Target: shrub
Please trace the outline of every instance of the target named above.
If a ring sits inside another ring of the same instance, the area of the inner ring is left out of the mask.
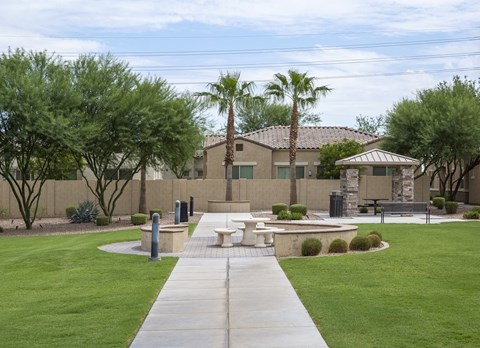
[[[0,226],[0,233],[4,233],[4,231],[3,227]]]
[[[445,198],[440,196],[436,196],[438,197],[434,197],[432,201],[432,205],[438,208],[439,209],[443,209],[443,208],[445,204]]]
[[[307,213],[307,207],[306,205],[298,204],[292,204],[290,207],[290,211],[293,213],[301,213],[304,217]]]
[[[99,226],[104,226],[109,225],[110,221],[110,218],[107,216],[97,216],[96,219],[96,225]]]
[[[472,210],[470,211],[477,212],[480,214],[480,206],[474,206],[470,209]]]
[[[77,208],[77,206],[75,205],[68,205],[65,210],[66,210],[66,214],[67,218],[69,218],[70,219],[75,212]]]
[[[98,210],[96,206],[95,202],[87,200],[80,203],[73,214],[70,218],[70,222],[73,223],[84,223],[96,221],[95,220],[98,214]]]
[[[288,211],[282,210],[282,212],[281,210],[277,216],[277,220],[291,220],[291,213]]]
[[[332,241],[329,246],[329,253],[346,253],[348,250],[348,245],[346,241],[342,239],[336,239]]]
[[[277,215],[282,211],[287,211],[288,209],[288,205],[284,203],[276,203],[272,205],[272,213],[273,215]]]
[[[445,204],[445,209],[447,214],[455,214],[457,212],[458,206],[458,202],[450,201],[446,201]]]
[[[359,209],[359,213],[368,213],[368,208],[366,207],[360,207]]]
[[[142,225],[146,223],[148,218],[148,217],[146,214],[138,213],[136,214],[131,215],[131,223],[134,225]]]
[[[369,250],[371,246],[371,243],[369,239],[365,236],[355,236],[350,243],[349,248],[350,250],[363,251]]]
[[[159,214],[159,218],[162,218],[162,210],[160,209],[151,209],[149,212],[149,218],[152,219],[154,213],[158,213]]]
[[[303,219],[303,215],[301,213],[295,212],[291,212],[291,220],[301,220]]]
[[[479,219],[480,217],[480,213],[476,211],[468,211],[464,213],[463,216],[464,219]]]
[[[382,239],[383,241],[383,237],[381,233],[375,230],[373,231],[371,231],[367,233],[367,236],[372,235],[377,235],[381,241]]]
[[[371,234],[366,237],[370,240],[371,247],[375,247],[375,248],[380,246],[381,244],[381,240],[379,236],[375,234]]]
[[[322,246],[322,244],[320,240],[315,238],[306,238],[308,239],[304,240],[301,246],[302,252],[302,256],[315,256],[319,254],[321,250]]]

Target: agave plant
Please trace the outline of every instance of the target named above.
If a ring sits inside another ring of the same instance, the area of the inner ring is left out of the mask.
[[[73,214],[70,218],[70,222],[73,223],[79,223],[94,222],[98,214],[98,210],[96,204],[92,201],[87,200],[80,203]]]

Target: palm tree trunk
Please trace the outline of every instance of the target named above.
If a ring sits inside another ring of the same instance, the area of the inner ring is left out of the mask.
[[[138,212],[141,213],[147,214],[146,205],[146,165],[144,162],[141,167],[140,176],[140,190],[139,207]]]
[[[290,165],[290,205],[297,203],[297,196],[296,173],[296,156],[297,148],[298,126],[298,106],[297,101],[298,100],[294,99],[292,109],[290,131],[289,155]]]
[[[226,195],[225,201],[233,201],[232,179],[233,173],[234,151],[234,115],[233,102],[231,102],[229,107],[227,124],[226,147],[225,163],[226,169]]]

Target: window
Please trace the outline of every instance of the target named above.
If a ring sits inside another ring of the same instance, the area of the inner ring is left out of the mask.
[[[195,178],[203,178],[203,170],[196,170],[196,174]]]
[[[116,169],[107,169],[105,172],[105,179],[108,180],[128,180],[132,178],[132,169],[125,168],[127,169],[114,170]]]
[[[289,179],[290,177],[290,167],[279,166],[281,167],[277,167],[277,174],[276,178],[279,179]],[[297,166],[296,169],[296,178],[299,179],[305,178],[305,167],[301,166]]]
[[[236,144],[235,146],[235,150],[238,151],[243,151],[243,144]]]
[[[395,168],[391,167],[373,167],[373,176],[391,176],[395,174]]]
[[[232,174],[232,178],[235,179],[253,179],[253,166],[246,165],[238,166],[233,166]],[[225,178],[226,176],[226,168],[225,170]]]

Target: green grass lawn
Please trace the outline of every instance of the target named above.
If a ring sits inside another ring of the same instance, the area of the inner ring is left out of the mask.
[[[188,235],[191,236],[192,236],[193,233],[196,228],[197,224],[198,223],[189,223],[188,226],[189,227],[188,230]]]
[[[108,253],[98,250],[97,246],[121,241],[141,239],[139,230],[75,235],[28,237],[16,237],[0,238],[0,347],[127,347],[139,328],[165,281],[176,263],[176,258],[163,258],[158,262],[147,262],[147,256],[124,255]]]
[[[480,224],[476,222],[466,223],[448,223],[437,225],[390,224],[359,225],[359,234],[363,235],[372,230],[377,230],[383,234],[383,239],[390,243],[390,248],[379,252],[331,257],[284,259],[280,263],[318,327],[329,346],[333,348],[344,347],[480,347]]]

